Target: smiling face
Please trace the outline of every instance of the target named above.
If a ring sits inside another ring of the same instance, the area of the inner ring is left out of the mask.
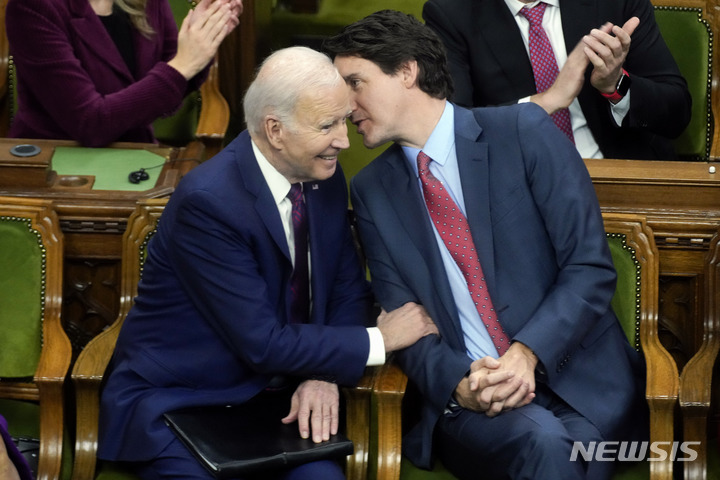
[[[270,160],[274,167],[292,183],[328,179],[335,173],[338,153],[349,146],[346,121],[350,113],[349,92],[347,86],[340,82],[335,86],[325,88],[303,95],[296,105],[294,118],[291,122],[276,120],[272,127],[274,140],[279,147],[277,155]]]
[[[391,75],[385,74],[374,62],[355,56],[337,56],[334,60],[335,65],[351,90],[351,99],[352,111],[351,120],[357,127],[358,133],[363,134],[363,144],[369,148],[374,148],[387,142],[398,140],[404,123],[401,119],[406,88],[401,74]]]

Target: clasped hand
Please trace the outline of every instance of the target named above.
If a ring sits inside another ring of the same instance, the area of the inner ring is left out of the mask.
[[[530,100],[544,108],[549,115],[569,106],[579,93],[583,85],[587,67],[592,63],[593,67],[590,78],[591,85],[602,93],[613,93],[622,72],[622,68],[629,51],[631,42],[631,36],[639,24],[638,17],[632,17],[621,27],[607,23],[585,35],[569,54],[553,85],[545,91],[532,96]]]
[[[183,21],[178,34],[178,43],[176,56],[167,63],[177,70],[188,80],[205,68],[214,57],[220,44],[234,29],[239,23],[238,17],[243,11],[242,0],[200,0],[195,9],[191,10]]]
[[[460,382],[455,392],[457,402],[464,408],[485,414],[490,417],[494,417],[504,411],[520,407],[529,404],[535,397],[535,367],[537,363],[537,358],[528,347],[516,341],[510,347],[507,352],[498,359],[491,357],[484,357],[472,363],[470,374]]]

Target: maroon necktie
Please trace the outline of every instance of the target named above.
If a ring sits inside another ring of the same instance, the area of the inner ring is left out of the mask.
[[[291,278],[291,323],[306,323],[309,317],[309,280],[308,257],[308,239],[307,218],[301,183],[291,184],[291,189],[287,196],[292,201],[292,216],[294,236],[295,263]]]
[[[527,18],[530,24],[529,35],[529,46],[530,56],[536,87],[538,93],[546,91],[554,82],[559,72],[554,52],[547,36],[542,26],[543,17],[547,4],[542,2],[531,8],[524,7],[520,10],[520,14]],[[570,139],[574,141],[569,110],[565,108],[551,115],[555,123]]]
[[[421,151],[418,155],[417,160],[424,198],[432,220],[445,245],[460,269],[465,278],[468,288],[481,320],[485,325],[500,355],[504,354],[509,347],[508,339],[497,318],[489,295],[480,263],[466,218],[446,191],[441,183],[429,170],[429,163],[431,159]]]

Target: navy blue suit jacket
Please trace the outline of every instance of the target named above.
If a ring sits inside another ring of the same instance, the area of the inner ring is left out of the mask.
[[[627,341],[610,306],[616,279],[597,199],[587,171],[573,144],[558,130],[542,109],[535,104],[471,109],[455,108],[455,140],[460,174],[469,224],[499,321],[513,341],[520,341],[534,350],[545,373],[537,377],[601,430],[610,439],[632,418],[632,403],[643,396],[641,359]],[[400,365],[423,395],[422,420],[405,438],[404,451],[417,465],[430,465],[433,426],[462,378],[470,369],[457,312],[418,182],[399,145],[393,145],[353,178],[351,186],[352,199],[371,274],[373,290],[386,311],[413,300],[424,305],[439,328],[441,336],[429,336],[397,354]]]
[[[624,66],[632,78],[630,109],[620,129],[613,121],[609,103],[590,83],[591,68],[587,69],[585,82],[578,98],[589,127],[605,158],[672,159],[676,156],[670,139],[679,136],[690,121],[691,100],[687,85],[664,41],[656,24],[650,0],[560,0],[562,27],[566,49],[569,54],[582,37],[608,21],[621,26],[633,16],[638,16],[641,22],[632,36],[631,47]],[[517,24],[503,0],[429,0],[424,7],[423,16],[427,24],[439,34],[448,51],[448,63],[455,86],[454,102],[469,107],[509,104],[536,93],[532,67]]]
[[[122,327],[102,397],[99,457],[114,460],[151,460],[174,438],[161,419],[162,413],[189,406],[235,404],[244,402],[265,388],[275,374],[302,378],[314,375],[334,376],[340,384],[354,384],[363,374],[369,352],[368,323],[370,291],[358,260],[348,222],[346,181],[340,169],[329,180],[305,183],[312,262],[312,310],[309,324],[288,324],[292,264],[278,209],[254,156],[247,131],[242,133],[220,154],[191,171],[178,185],[161,217],[158,230],[149,245],[149,252],[135,304]]]

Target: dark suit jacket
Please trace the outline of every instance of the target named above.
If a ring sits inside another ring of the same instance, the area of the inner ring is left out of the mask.
[[[691,100],[687,86],[655,23],[653,8],[649,0],[560,0],[563,33],[568,54],[585,34],[607,22],[622,26],[631,16],[638,16],[641,22],[632,36],[631,48],[624,67],[632,78],[630,110],[619,129],[612,118],[609,102],[590,84],[588,67],[584,86],[578,99],[591,131],[605,158],[660,159],[675,159],[671,139],[680,135],[690,121]],[[447,49],[450,70],[455,86],[454,102],[469,107],[508,104],[536,93],[531,64],[516,22],[503,0],[430,0],[424,5],[423,16],[427,25],[438,33]]]
[[[468,110],[455,107],[455,140],[460,174],[469,224],[499,321],[513,341],[520,341],[533,349],[546,373],[537,377],[601,430],[610,439],[631,419],[632,400],[643,399],[642,362],[629,344],[609,306],[615,288],[615,274],[597,201],[588,173],[575,148],[536,104]],[[424,397],[421,423],[404,438],[404,451],[417,465],[426,466],[430,463],[433,428],[456,387],[470,366],[455,305],[417,179],[399,146],[393,145],[352,179],[352,199],[377,299],[387,311],[412,300],[424,305],[439,328],[441,337],[429,336],[397,354],[401,366]]]
[[[133,29],[133,35],[137,72],[130,72],[109,34],[87,0],[9,0],[6,13],[7,34],[17,71],[19,108],[10,131],[10,136],[22,138],[43,138],[76,140],[87,146],[104,146],[114,141],[153,142],[152,121],[175,112],[189,92],[198,88],[206,76],[205,71],[188,83],[178,71],[164,63],[175,55],[177,47],[177,27],[167,0],[148,0],[146,9],[148,21],[156,33],[149,39]]]
[[[244,402],[265,388],[274,374],[305,378],[313,375],[334,376],[340,384],[355,384],[364,371],[370,346],[365,326],[368,320],[370,291],[359,263],[348,223],[346,182],[339,167],[334,176],[326,181],[305,183],[312,262],[312,312],[309,324],[288,325],[292,263],[278,210],[253,154],[249,137],[245,131],[217,156],[191,171],[179,184],[160,219],[158,231],[152,239],[136,302],[123,326],[102,395],[100,457],[115,460],[149,460],[174,438],[160,418],[164,412],[190,406],[234,404]]]

